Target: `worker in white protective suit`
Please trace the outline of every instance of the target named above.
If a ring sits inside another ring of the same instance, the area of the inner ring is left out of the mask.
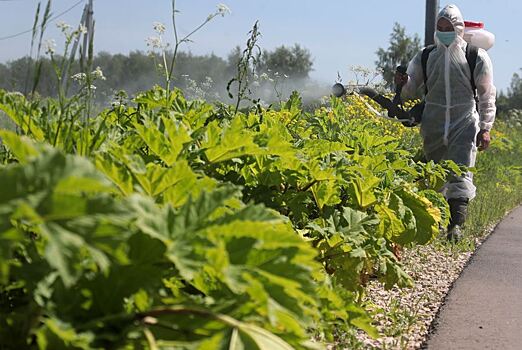
[[[464,22],[460,10],[454,5],[448,5],[441,10],[437,18],[437,29],[435,35],[435,45],[425,62],[425,76],[422,64],[422,52],[418,53],[408,65],[407,74],[396,73],[395,83],[402,87],[402,94],[407,97],[419,97],[419,91],[424,90],[426,105],[422,114],[421,131],[426,159],[434,161],[454,160],[457,164],[474,167],[477,149],[484,150],[489,146],[491,129],[495,118],[496,108],[495,104],[496,89],[493,83],[492,62],[484,49],[478,49],[473,78],[466,54],[467,43],[463,40]],[[451,215],[447,239],[458,240],[462,238],[461,227],[465,222],[468,202],[475,197],[476,188],[473,183],[472,173],[468,173],[463,176],[452,176],[442,190],[449,204]],[[476,87],[477,102],[472,88],[473,80]]]

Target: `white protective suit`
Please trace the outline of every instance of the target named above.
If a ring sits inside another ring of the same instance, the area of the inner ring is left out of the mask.
[[[479,48],[474,74],[478,100],[478,114],[470,81],[471,73],[465,55],[467,43],[463,40],[464,26],[464,21],[459,9],[454,5],[448,5],[440,11],[437,20],[442,17],[450,21],[453,25],[456,35],[455,40],[447,47],[435,37],[436,46],[428,56],[426,71],[427,77],[427,94],[425,98],[426,105],[422,116],[421,127],[421,132],[424,142],[424,151],[427,159],[437,162],[444,159],[452,160],[459,164],[470,167],[474,167],[477,150],[476,143],[476,136],[479,130],[490,130],[494,122],[496,110],[495,102],[496,96],[496,89],[493,83],[493,74],[491,60],[485,50]],[[413,58],[408,67],[407,71],[409,78],[402,91],[405,97],[417,97],[424,92],[424,79],[421,60],[422,50]],[[474,199],[476,190],[472,180],[472,174],[469,173],[462,177],[452,177],[443,190],[447,199],[458,198]]]

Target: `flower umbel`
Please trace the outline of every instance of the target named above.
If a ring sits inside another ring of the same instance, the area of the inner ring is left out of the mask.
[[[60,21],[56,23],[56,27],[60,29],[63,33],[68,33],[72,27],[72,26],[62,21]]]
[[[230,8],[224,4],[221,3],[217,5],[217,9],[218,9],[217,13],[223,17],[227,14],[230,14],[231,12]]]
[[[86,80],[86,74],[84,73],[77,73],[72,76],[71,77],[72,80],[78,82],[82,82]]]
[[[146,44],[154,50],[155,49],[163,49],[169,46],[163,43],[161,38],[156,36],[151,36],[146,39]]]
[[[81,34],[87,34],[87,27],[85,25],[81,24],[80,24],[78,28],[78,32]]]
[[[55,53],[56,45],[56,43],[54,39],[50,39],[46,40],[44,45],[45,51],[45,53],[51,55]]]
[[[166,27],[163,23],[159,22],[154,22],[153,25],[153,27],[157,34],[161,35],[166,32]]]
[[[91,73],[91,75],[93,78],[94,79],[106,80],[106,78],[103,73],[103,72],[99,66]]]

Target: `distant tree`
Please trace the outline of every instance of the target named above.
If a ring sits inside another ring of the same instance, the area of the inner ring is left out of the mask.
[[[310,51],[306,48],[302,48],[299,44],[296,44],[292,47],[281,46],[272,51],[264,51],[261,57],[260,68],[261,66],[261,71],[268,71],[277,72],[282,75],[286,75],[290,78],[297,79],[304,79],[308,78],[309,74],[312,70],[313,62]]]
[[[239,63],[242,56],[242,51],[240,46],[236,46],[228,55],[227,57],[227,61],[226,76],[230,78],[231,78],[236,74],[237,70],[237,66]]]
[[[390,37],[389,46],[387,49],[379,48],[377,52],[378,59],[375,63],[377,67],[383,71],[383,77],[387,87],[391,87],[393,83],[396,67],[400,65],[405,65],[413,58],[415,54],[419,52],[421,48],[421,42],[419,37],[416,33],[413,37],[406,35],[405,28],[398,23],[395,23]]]
[[[10,61],[3,65],[0,75],[0,88],[13,91],[25,92],[27,86],[31,91],[34,81],[35,70],[29,69],[35,66],[35,61],[27,56],[14,60]],[[57,86],[57,79],[52,79],[53,75],[53,69],[50,60],[47,58],[41,58],[41,63],[42,63],[39,82],[37,88],[38,93],[44,96],[49,96],[53,94]]]
[[[511,80],[510,86],[508,89],[506,98],[507,98],[506,104],[508,108],[522,109],[522,79],[518,73],[514,73]]]

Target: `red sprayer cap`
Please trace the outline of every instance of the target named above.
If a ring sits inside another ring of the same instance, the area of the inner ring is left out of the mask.
[[[479,29],[483,29],[484,27],[484,23],[482,22],[464,21],[465,27],[468,28]]]

